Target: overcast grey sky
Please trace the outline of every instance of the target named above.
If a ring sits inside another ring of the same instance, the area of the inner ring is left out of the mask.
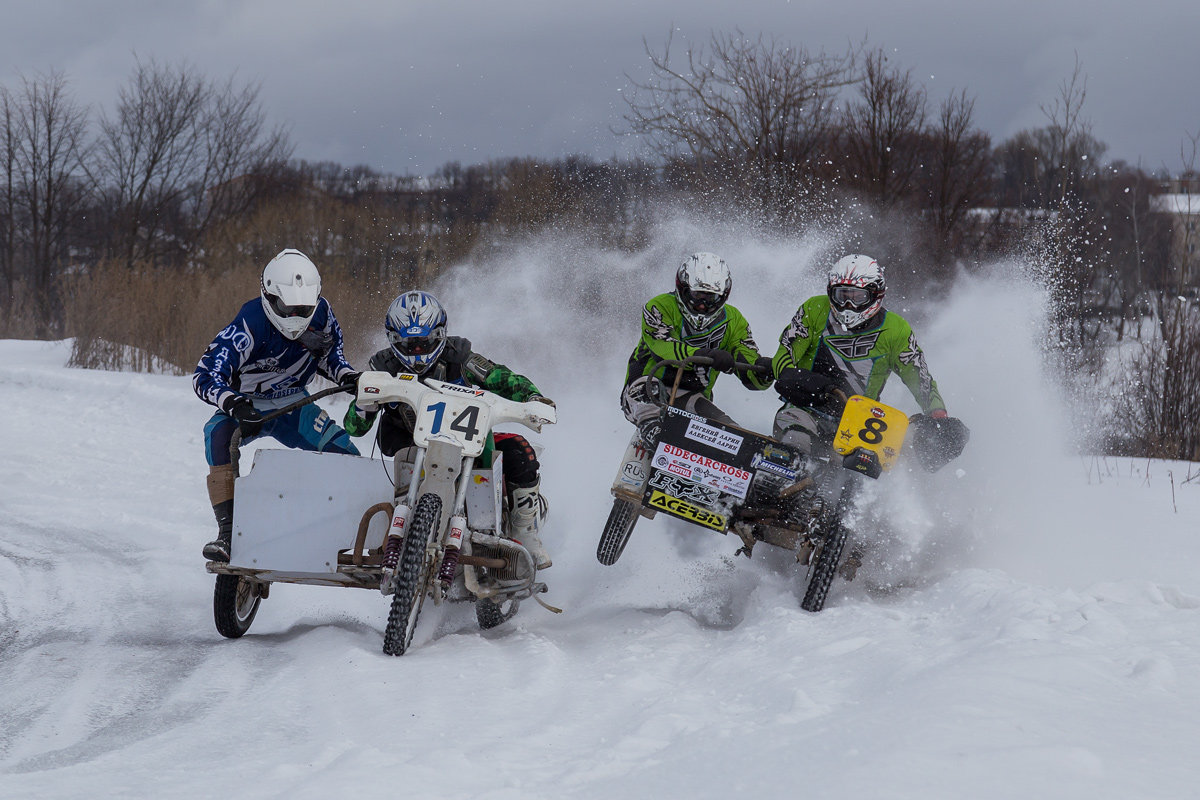
[[[20,76],[56,69],[68,76],[79,100],[108,109],[138,57],[193,64],[209,77],[261,83],[261,101],[273,120],[288,127],[299,158],[363,165],[401,174],[428,174],[449,160],[472,164],[506,156],[631,155],[637,144],[610,131],[622,122],[625,75],[646,76],[643,38],[659,50],[673,28],[678,44],[707,42],[710,31],[763,33],[816,50],[841,51],[851,41],[883,46],[939,100],[955,88],[966,88],[976,99],[976,121],[997,142],[1024,128],[1046,124],[1040,106],[1052,104],[1078,55],[1088,79],[1085,114],[1112,157],[1178,171],[1185,134],[1200,132],[1200,2],[1193,0],[1114,2],[1000,0],[992,2],[751,0],[594,0],[458,0],[390,2],[379,0],[191,0],[187,3],[122,0],[99,2],[0,0],[0,82],[13,89]]]

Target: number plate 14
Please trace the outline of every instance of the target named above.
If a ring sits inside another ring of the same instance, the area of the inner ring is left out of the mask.
[[[898,457],[908,425],[908,417],[897,409],[859,395],[848,398],[834,441],[834,449],[838,454],[847,455],[860,448],[871,451],[877,455],[880,467],[885,471],[891,468]]]
[[[414,431],[414,442],[419,446],[427,446],[430,439],[451,440],[462,447],[464,456],[476,456],[482,453],[490,427],[490,407],[466,397],[461,398],[438,393],[427,393],[420,402]]]

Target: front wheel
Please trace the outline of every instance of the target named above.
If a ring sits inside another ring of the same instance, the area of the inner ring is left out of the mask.
[[[628,542],[638,517],[639,509],[633,502],[620,498],[616,498],[601,535],[596,554],[600,563],[604,565],[614,565],[619,558]]]
[[[427,591],[427,585],[431,570],[431,560],[426,557],[427,545],[439,530],[442,510],[440,496],[428,493],[420,496],[412,516],[395,576],[395,589],[384,635],[383,652],[388,655],[402,656],[411,644],[416,625]]]
[[[837,518],[828,521],[824,538],[821,544],[801,606],[804,611],[818,612],[823,608],[848,537],[848,528]]]
[[[239,638],[247,632],[255,617],[263,596],[258,582],[237,575],[219,574],[216,578],[214,594],[214,617],[217,630],[223,636],[229,638]]]

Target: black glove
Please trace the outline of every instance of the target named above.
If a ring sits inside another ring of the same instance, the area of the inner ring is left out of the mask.
[[[755,360],[755,371],[758,372],[764,376],[769,376],[773,375],[773,359],[769,356],[761,356]]]
[[[710,359],[712,368],[721,372],[729,373],[734,371],[735,365],[735,360],[733,354],[727,351],[717,348],[699,348],[692,355]]]
[[[345,388],[357,391],[357,385],[362,373],[357,371],[353,371],[345,374],[341,380],[339,385]]]
[[[471,354],[471,343],[467,338],[458,336],[447,336],[446,343],[441,359],[447,363],[460,366],[468,360]]]
[[[261,431],[263,424],[262,416],[249,399],[243,396],[237,396],[226,404],[225,412],[237,421],[240,430],[243,438],[249,438],[258,435]]]
[[[794,405],[804,407],[816,407],[827,405],[833,397],[836,386],[835,382],[827,376],[804,369],[790,367],[783,369],[775,382],[776,389],[785,400]]]
[[[959,419],[951,417],[934,418],[923,414],[917,414],[910,417],[907,437],[912,444],[912,449],[919,463],[929,472],[936,472],[960,454],[969,440],[970,431]]]
[[[333,342],[333,337],[331,333],[316,330],[309,328],[299,335],[298,340],[308,351],[314,359],[321,359],[328,353],[332,346]]]

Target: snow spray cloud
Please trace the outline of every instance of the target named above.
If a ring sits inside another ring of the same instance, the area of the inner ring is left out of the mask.
[[[844,250],[844,231],[810,233],[801,237],[770,236],[747,224],[674,216],[661,219],[645,247],[633,254],[597,247],[582,235],[561,232],[507,245],[484,259],[455,267],[434,288],[449,310],[451,333],[470,337],[477,350],[526,374],[560,405],[560,424],[545,437],[547,465],[572,460],[573,483],[591,488],[575,510],[589,520],[577,532],[579,556],[589,558],[608,507],[607,487],[630,430],[617,405],[626,361],[639,333],[641,305],[653,295],[673,290],[674,272],[688,253],[707,249],[725,258],[734,276],[730,301],[748,317],[761,351],[773,354],[781,332],[802,300],[824,291],[825,267]],[[982,556],[974,544],[1007,535],[1014,525],[1029,526],[1028,510],[1051,502],[1068,439],[1063,396],[1044,371],[1045,302],[1022,263],[1003,261],[925,297],[891,291],[887,304],[911,320],[950,411],[969,425],[973,438],[961,459],[936,475],[891,476],[872,488],[889,506],[892,543],[875,559],[900,559],[923,571],[977,563]],[[774,392],[750,393],[728,377],[717,385],[715,400],[748,428],[768,432],[779,401]],[[910,412],[918,410],[902,384],[893,378],[882,400]],[[594,457],[578,461],[581,451]]]

